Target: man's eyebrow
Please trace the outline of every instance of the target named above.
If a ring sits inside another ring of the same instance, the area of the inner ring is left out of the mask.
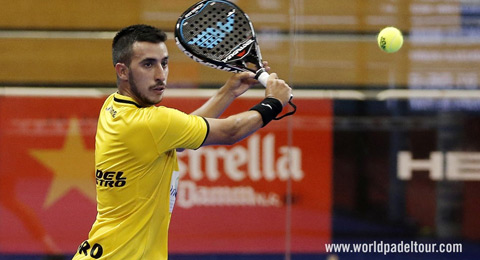
[[[146,58],[142,60],[141,63],[146,63],[147,62],[152,63],[157,62],[157,59],[155,58]]]
[[[156,62],[159,60],[155,58],[146,58],[141,61],[142,63],[147,62]],[[169,60],[169,56],[167,56],[163,58],[162,57],[161,61]]]

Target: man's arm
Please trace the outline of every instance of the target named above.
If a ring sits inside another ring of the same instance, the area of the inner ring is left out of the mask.
[[[272,119],[268,109],[263,113],[261,108],[260,110],[252,110],[239,113],[228,117],[224,119],[206,118],[210,127],[208,135],[203,145],[228,144],[233,144],[243,139],[258,130]],[[267,86],[265,92],[265,97],[270,99],[270,106],[266,100],[262,101],[263,105],[267,105],[276,109],[279,114],[281,110],[290,99],[291,93],[291,88],[282,80],[277,78],[277,74],[271,73],[267,81]]]
[[[190,114],[194,115],[211,118],[218,118],[224,111],[233,101],[234,99],[242,94],[250,88],[250,87],[258,82],[254,78],[255,74],[251,72],[244,72],[238,73],[232,75],[229,79],[217,92],[214,96],[213,96],[205,103],[199,108]]]
[[[261,128],[263,124],[261,115],[256,111],[246,111],[241,113],[230,116],[224,119],[205,118],[209,124],[210,129],[207,137],[202,146],[211,145],[220,145],[224,144],[229,145],[233,144],[245,138],[256,131]]]

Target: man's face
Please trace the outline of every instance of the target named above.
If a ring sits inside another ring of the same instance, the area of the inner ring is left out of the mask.
[[[157,104],[162,100],[168,76],[168,51],[165,43],[135,42],[133,45],[133,54],[129,68],[128,79],[130,86],[131,92],[134,96],[133,98],[142,106],[149,106]]]

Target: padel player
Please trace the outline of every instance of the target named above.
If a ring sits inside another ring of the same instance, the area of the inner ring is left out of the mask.
[[[113,62],[116,71],[118,91],[107,98],[100,112],[96,134],[95,167],[98,214],[89,234],[88,239],[81,243],[73,259],[93,259],[132,260],[138,259],[161,260],[168,258],[167,247],[168,228],[175,201],[179,176],[176,149],[196,149],[202,146],[211,145],[232,144],[241,140],[267,124],[280,113],[283,107],[290,100],[291,88],[273,72],[268,79],[264,100],[249,110],[223,119],[217,119],[233,100],[258,82],[254,78],[254,73],[248,72],[234,74],[207,102],[190,115],[174,109],[156,105],[162,101],[166,87],[169,70],[169,57],[166,45],[166,34],[157,28],[145,25],[133,25],[120,30],[114,38],[112,46]]]

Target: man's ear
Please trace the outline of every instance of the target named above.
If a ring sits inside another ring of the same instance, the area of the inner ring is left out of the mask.
[[[121,80],[127,81],[129,77],[128,76],[128,67],[123,63],[116,63],[115,66],[115,70],[118,78]]]

